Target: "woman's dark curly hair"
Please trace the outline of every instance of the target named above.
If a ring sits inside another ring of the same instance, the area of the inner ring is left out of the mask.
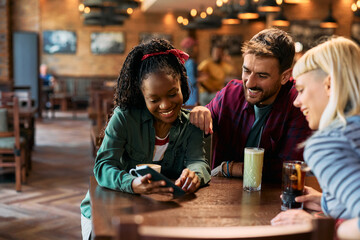
[[[151,56],[143,60],[141,60],[144,55],[159,52],[163,52],[174,48],[167,40],[159,39],[152,39],[133,48],[128,55],[124,63],[117,81],[116,93],[114,97],[115,107],[119,106],[121,109],[136,108],[144,108],[146,105],[141,89],[142,83],[149,73],[163,72],[176,78],[180,75],[180,83],[183,96],[183,104],[188,100],[190,94],[185,67],[176,56],[170,53]]]

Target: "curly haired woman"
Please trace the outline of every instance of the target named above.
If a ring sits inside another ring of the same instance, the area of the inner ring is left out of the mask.
[[[203,132],[189,123],[189,111],[182,109],[182,105],[189,99],[189,90],[184,62],[188,58],[187,54],[174,48],[168,41],[156,39],[136,46],[127,56],[117,81],[114,112],[105,130],[105,136],[96,158],[94,169],[94,175],[99,185],[111,189],[124,192],[142,194],[161,193],[165,194],[172,193],[173,189],[165,186],[165,181],[150,181],[151,175],[135,177],[128,173],[130,169],[141,163],[155,163],[161,165],[161,173],[170,178],[176,179],[175,184],[187,192],[195,192],[200,186],[210,182],[210,168],[204,156],[203,139]],[[83,239],[89,239],[91,231],[91,213],[89,192],[81,204],[81,214]]]

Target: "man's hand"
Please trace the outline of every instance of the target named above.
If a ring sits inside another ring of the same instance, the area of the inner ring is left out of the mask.
[[[181,188],[186,192],[190,192],[191,193],[196,191],[200,186],[200,180],[194,171],[192,171],[187,168],[183,170],[181,176],[175,181],[175,185],[179,186]]]
[[[194,107],[190,113],[190,122],[205,132],[205,134],[212,134],[213,132],[213,127],[211,114],[210,110],[205,107],[201,106],[196,106],[198,107]]]

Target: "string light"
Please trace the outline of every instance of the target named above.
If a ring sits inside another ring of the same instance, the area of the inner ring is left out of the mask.
[[[127,8],[127,13],[130,15],[135,11],[131,8]]]
[[[217,8],[218,7],[222,7],[223,5],[223,1],[221,0],[217,0],[216,3]]]
[[[80,5],[79,3],[78,10],[81,12],[83,12],[85,8],[85,6],[82,2]]]
[[[197,15],[197,10],[195,9],[191,9],[190,14],[193,18],[194,17]]]
[[[84,9],[84,13],[87,13],[85,14],[90,13],[90,11],[91,11],[89,7],[85,7]]]
[[[207,14],[205,12],[201,12],[200,15],[201,19],[202,17],[203,19],[207,17]]]
[[[354,13],[357,9],[357,4],[355,3],[354,2],[351,6],[351,9]]]
[[[177,22],[180,24],[182,24],[184,20],[185,19],[181,16],[178,16],[177,18]]]

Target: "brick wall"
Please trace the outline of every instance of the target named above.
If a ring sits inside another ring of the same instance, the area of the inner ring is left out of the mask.
[[[12,31],[20,31],[39,32],[40,30],[40,11],[39,4],[40,4],[39,0],[10,0],[11,2],[11,13],[12,27]]]
[[[136,9],[133,15],[127,20],[123,26],[89,26],[83,25],[81,17],[77,9],[78,0],[15,0],[12,7],[13,9],[12,17],[14,30],[36,31],[39,32],[40,45],[40,62],[47,63],[51,71],[58,75],[89,76],[93,75],[104,76],[117,76],[119,72],[126,55],[133,47],[139,43],[139,34],[143,32],[160,32],[172,35],[173,43],[178,48],[181,41],[188,33],[177,25],[176,20],[177,14],[156,14],[142,13],[140,9]],[[44,54],[41,49],[42,43],[42,30],[66,30],[75,31],[77,35],[77,49],[76,54]],[[237,26],[224,26],[220,29],[214,30],[199,30],[195,32],[201,46],[198,60],[200,61],[209,56],[210,48],[210,39],[213,34],[241,34],[247,40],[256,33],[261,30],[267,25],[263,22],[255,22],[248,24],[241,24]],[[124,54],[95,55],[90,52],[90,34],[93,32],[111,32],[113,31],[120,31],[125,33],[126,45],[126,49]],[[289,20],[321,19],[325,18],[328,12],[328,6],[331,0],[314,0],[307,4],[297,5],[285,5],[286,10],[285,14]],[[333,2],[333,14],[339,23],[339,27],[335,30],[335,34],[342,35],[350,37],[350,28],[353,17],[350,7],[353,1],[351,0],[338,0]],[[233,58],[235,66],[238,71],[235,75],[240,74],[241,68],[241,56]],[[3,14],[0,14],[0,27],[3,18]]]
[[[51,70],[60,75],[80,75],[78,76],[94,75],[117,76],[126,57],[126,55],[135,45],[139,44],[139,34],[143,32],[158,32],[171,34],[175,45],[178,45],[182,38],[186,36],[187,32],[180,29],[177,24],[174,16],[161,14],[143,14],[140,9],[136,9],[130,19],[126,20],[123,26],[92,26],[84,25],[80,14],[77,9],[78,1],[66,0],[68,1],[43,1],[41,5],[41,30],[68,30],[75,31],[77,35],[77,50],[75,55],[67,54],[41,54],[41,61],[48,64]],[[126,48],[124,54],[116,54],[96,55],[91,53],[90,44],[90,36],[92,32],[125,32],[125,44]]]
[[[11,57],[10,53],[11,45],[10,23],[9,12],[10,7],[9,0],[0,0],[0,84],[3,85],[10,83],[12,74],[11,69]]]

